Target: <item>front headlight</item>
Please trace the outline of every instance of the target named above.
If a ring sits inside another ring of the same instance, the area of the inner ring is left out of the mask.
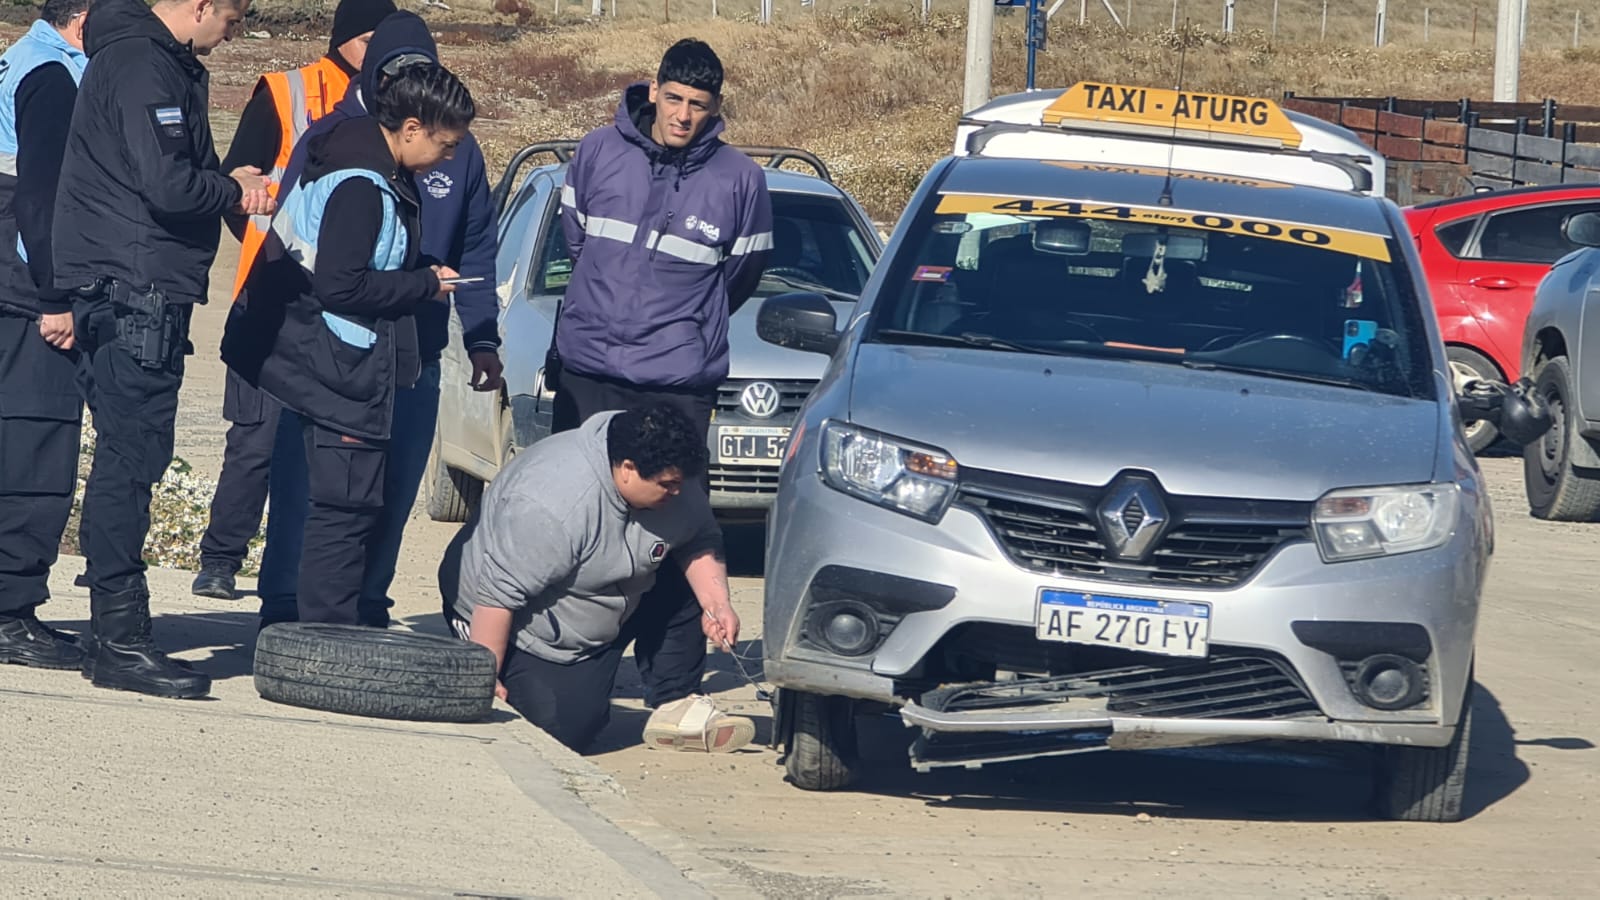
[[[1454,531],[1460,488],[1452,484],[1425,485],[1348,489],[1331,492],[1318,501],[1313,517],[1315,536],[1324,561],[1333,562],[1398,554],[1434,548],[1446,542]]]
[[[880,433],[839,422],[827,422],[822,435],[822,474],[824,482],[835,489],[873,503],[931,522],[940,519],[955,491],[958,471],[956,462],[940,451],[915,446]]]

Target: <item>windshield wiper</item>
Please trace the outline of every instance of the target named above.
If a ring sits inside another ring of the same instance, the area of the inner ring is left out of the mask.
[[[1058,351],[1047,348],[1011,342],[988,335],[974,332],[966,332],[956,335],[951,335],[895,329],[881,329],[876,332],[876,337],[885,338],[897,343],[920,343],[981,348],[1033,354],[1060,355]]]
[[[798,290],[809,290],[835,297],[847,301],[853,302],[859,299],[858,295],[831,288],[816,282],[794,279],[763,272],[762,279],[769,279]]]
[[[1313,373],[1252,366],[1186,358],[1180,361],[1185,368],[1208,371],[1223,371],[1343,387],[1354,388],[1370,392],[1382,393],[1380,389],[1372,385],[1357,380]]]

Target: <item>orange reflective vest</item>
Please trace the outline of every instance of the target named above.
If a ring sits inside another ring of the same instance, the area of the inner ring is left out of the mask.
[[[257,89],[270,90],[282,131],[278,153],[269,176],[272,181],[271,193],[275,197],[295,144],[314,121],[331,111],[344,96],[351,79],[335,62],[325,57],[300,69],[263,75]],[[247,222],[232,297],[239,298],[250,270],[270,227],[271,216],[251,216]]]

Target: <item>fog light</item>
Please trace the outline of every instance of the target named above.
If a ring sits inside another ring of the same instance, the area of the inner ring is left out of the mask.
[[[1365,704],[1376,709],[1391,710],[1404,709],[1415,705],[1425,697],[1424,675],[1419,665],[1407,658],[1393,654],[1377,654],[1362,660],[1355,673],[1353,687],[1358,698]]]
[[[829,604],[820,610],[812,621],[821,627],[815,629],[816,635],[827,649],[842,656],[858,656],[868,653],[876,647],[881,633],[880,624],[875,614],[865,605],[852,602]]]

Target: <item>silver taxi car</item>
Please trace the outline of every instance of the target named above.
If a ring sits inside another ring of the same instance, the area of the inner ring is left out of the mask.
[[[910,760],[921,771],[1084,752],[1275,740],[1354,742],[1376,748],[1382,815],[1419,820],[1458,819],[1468,751],[1478,602],[1493,544],[1491,509],[1464,434],[1448,365],[1413,245],[1394,203],[1367,193],[1360,160],[1242,141],[1262,173],[1281,157],[1348,175],[1343,191],[1222,171],[1094,164],[985,153],[988,135],[1029,133],[1043,141],[1074,126],[1066,122],[976,128],[967,152],[936,163],[919,186],[853,316],[840,321],[820,296],[797,293],[765,300],[757,327],[766,340],[830,357],[827,373],[802,410],[789,446],[770,523],[764,600],[765,664],[790,781],[804,789],[840,789],[857,777],[854,714],[891,708],[914,733]],[[1128,132],[1126,139],[1229,144],[1228,134],[1177,127]]]
[[[739,147],[763,163],[774,214],[774,249],[756,294],[730,319],[730,374],[721,386],[708,439],[712,506],[724,522],[762,519],[775,495],[780,458],[795,414],[825,367],[820,357],[767,344],[755,335],[756,310],[762,298],[801,288],[824,293],[841,316],[849,314],[883,247],[883,240],[858,202],[834,182],[826,165],[814,155],[794,147]],[[469,386],[471,367],[461,347],[459,319],[451,316],[451,339],[441,359],[443,393],[424,495],[426,511],[436,521],[464,521],[472,503],[511,455],[550,434],[554,392],[545,385],[543,368],[556,317],[573,265],[560,224],[560,190],[576,141],[556,141],[527,145],[514,156],[496,189],[494,200],[500,218],[497,268],[505,391],[500,394],[474,392]]]

